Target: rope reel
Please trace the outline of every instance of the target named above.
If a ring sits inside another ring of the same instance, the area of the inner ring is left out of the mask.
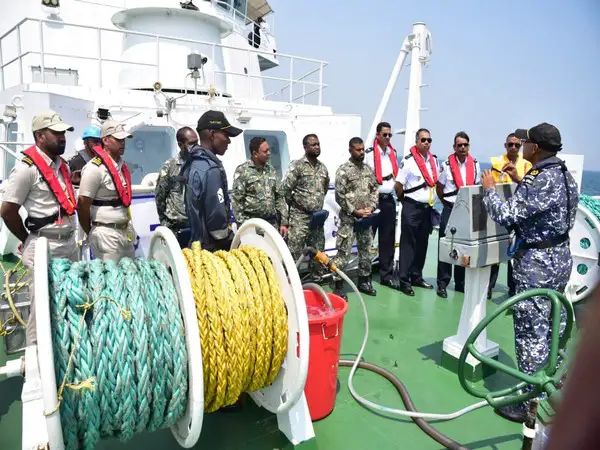
[[[573,266],[570,278],[565,291],[566,297],[573,303],[585,298],[600,280],[600,200],[594,198],[587,195],[580,195],[576,216],[575,224],[570,233],[570,247],[573,260]]]
[[[246,236],[262,232],[257,246],[236,244],[231,251],[211,253],[201,249],[197,243],[182,253],[170,230],[160,227],[152,238],[149,259],[123,259],[118,263],[97,261],[77,263],[57,258],[47,265],[47,246],[36,244],[35,285],[38,338],[38,358],[50,448],[92,449],[100,438],[115,436],[125,441],[136,433],[170,427],[179,443],[186,447],[194,446],[200,434],[203,411],[210,412],[235,402],[242,392],[249,391],[258,404],[277,414],[289,410],[302,395],[308,362],[300,354],[308,353],[308,326],[297,320],[299,308],[305,309],[301,287],[297,293],[291,284],[301,285],[297,273],[287,274],[293,266],[291,255],[281,256],[282,248],[275,248],[263,239],[266,234],[271,240],[277,231],[264,231],[268,224],[261,222],[246,230]],[[290,377],[301,380],[301,386],[289,384]],[[288,324],[288,311],[293,320]]]

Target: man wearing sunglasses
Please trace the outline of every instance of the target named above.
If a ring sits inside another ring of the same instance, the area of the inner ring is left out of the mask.
[[[520,154],[521,145],[521,140],[516,137],[514,133],[510,133],[507,137],[504,145],[506,152],[501,156],[496,158],[492,158],[492,174],[496,183],[502,183],[519,182],[531,168],[532,164]],[[489,286],[488,287],[487,298],[491,299],[492,295],[492,291],[496,284],[499,272],[499,263],[491,266]],[[509,296],[513,296],[515,292],[514,282],[512,276],[512,265],[511,261],[507,261],[507,283],[509,292]]]
[[[199,241],[204,249],[212,251],[229,249],[233,235],[231,228],[232,213],[226,173],[222,163],[217,156],[223,156],[227,150],[232,137],[238,136],[242,130],[231,125],[222,112],[209,110],[199,118],[197,128],[200,144],[192,146],[189,150],[190,154],[182,169],[181,174],[186,180],[185,198],[186,210],[189,219],[190,229],[190,242]]]
[[[427,251],[429,235],[432,230],[432,217],[436,186],[438,179],[439,169],[437,159],[430,151],[432,140],[429,130],[422,128],[416,132],[416,144],[410,149],[410,153],[402,160],[396,181],[395,187],[397,195],[402,203],[400,249],[400,266],[399,273],[400,289],[405,295],[414,296],[413,286],[429,289],[434,287],[425,281],[422,274]]]
[[[395,178],[398,173],[398,163],[397,154],[391,143],[391,125],[387,122],[380,122],[376,128],[376,137],[372,147],[366,150],[365,163],[373,169],[378,186],[378,207],[380,211],[377,228],[378,234],[379,274],[381,284],[395,289],[399,289],[398,281],[393,277],[393,264],[395,237],[396,215],[396,199],[394,191]]]
[[[439,230],[439,238],[444,237],[446,227],[460,188],[464,186],[479,184],[480,167],[478,161],[470,155],[470,138],[463,130],[455,135],[453,147],[454,151],[442,165],[437,187],[437,193],[443,205]],[[437,295],[443,298],[447,298],[447,287],[452,277],[452,271],[454,270],[455,291],[464,292],[465,269],[461,266],[438,261],[437,274]]]
[[[520,182],[513,196],[503,203],[494,187],[495,181],[490,170],[482,173],[482,184],[484,191],[483,204],[490,217],[499,224],[516,230],[516,246],[513,261],[513,277],[517,294],[534,288],[549,288],[563,293],[569,279],[573,263],[569,243],[569,232],[574,225],[578,199],[578,189],[576,183],[563,162],[556,155],[562,148],[561,137],[558,129],[546,122],[527,130],[521,129],[515,131],[515,137],[524,141],[523,156],[534,165]],[[520,371],[529,374],[536,373],[547,360],[550,350],[551,308],[550,301],[543,297],[533,297],[517,303],[513,308],[513,315],[517,364]],[[521,422],[526,418],[527,406],[522,404],[496,409],[498,414],[512,421]],[[517,176],[516,168],[505,169],[514,180]],[[566,315],[563,308],[561,315],[561,329],[565,325]]]

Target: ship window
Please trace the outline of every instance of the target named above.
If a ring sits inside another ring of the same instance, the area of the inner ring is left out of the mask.
[[[283,131],[263,130],[244,130],[244,142],[247,159],[250,159],[250,155],[249,144],[251,139],[255,137],[262,137],[266,139],[269,144],[271,152],[270,161],[271,165],[275,168],[280,179],[287,168],[289,164],[289,154],[287,140],[287,136]]]
[[[71,86],[78,86],[78,71],[73,69],[50,68],[46,67],[44,69],[44,78],[42,81],[42,72],[40,66],[32,66],[32,82],[40,82]]]
[[[124,159],[130,169],[133,184],[139,184],[145,175],[149,173],[158,172],[162,164],[178,151],[176,144],[175,131],[172,127],[162,126],[150,126],[144,125],[132,130],[133,137],[126,140]]]

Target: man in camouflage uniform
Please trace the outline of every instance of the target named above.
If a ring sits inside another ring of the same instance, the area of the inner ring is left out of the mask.
[[[338,267],[343,268],[347,266],[351,253],[355,232],[357,241],[359,262],[359,269],[358,290],[368,295],[375,296],[376,292],[371,283],[371,249],[373,237],[371,229],[372,224],[370,219],[374,218],[373,214],[377,206],[378,198],[378,184],[373,171],[368,165],[364,164],[365,151],[364,144],[361,138],[355,137],[349,141],[349,151],[351,156],[349,161],[340,166],[336,172],[335,185],[335,193],[336,201],[340,206],[339,218],[340,224],[336,240],[337,254],[334,261]],[[334,293],[342,297],[347,298],[342,290],[343,280],[336,280]]]
[[[236,168],[232,190],[232,205],[238,227],[251,218],[262,218],[278,229],[284,237],[287,232],[287,206],[283,197],[281,184],[275,169],[269,162],[270,154],[270,146],[264,137],[253,137],[250,142],[249,146],[251,158]]]
[[[166,161],[160,169],[155,190],[155,198],[160,224],[172,230],[176,235],[181,247],[187,246],[189,239],[189,224],[185,208],[184,190],[186,178],[180,175],[181,169],[189,154],[189,148],[198,144],[198,137],[195,131],[189,127],[183,127],[178,130],[176,136],[178,146],[180,150],[176,156]]]
[[[284,197],[289,208],[289,221],[288,246],[293,257],[296,261],[301,255],[306,246],[310,246],[323,251],[325,242],[323,225],[322,221],[323,215],[322,210],[325,196],[327,192],[330,180],[326,166],[317,159],[320,154],[320,145],[318,137],[314,134],[308,134],[302,139],[305,152],[304,157],[291,163],[283,183],[283,189]],[[319,268],[315,262],[311,261],[310,268],[312,276],[316,279],[320,279]]]
[[[558,129],[550,124],[543,123],[528,130],[516,130],[515,135],[524,142],[523,156],[534,165],[521,181],[514,166],[508,165],[503,169],[515,181],[520,181],[515,193],[506,203],[501,201],[494,188],[494,179],[490,171],[483,172],[482,182],[485,192],[483,202],[490,217],[501,225],[514,229],[517,241],[516,250],[513,259],[513,275],[517,293],[536,288],[548,288],[563,292],[569,279],[572,267],[572,260],[569,245],[569,231],[574,224],[578,200],[577,185],[561,160],[555,154],[562,149],[561,137]],[[551,303],[543,297],[535,297],[519,302],[514,306],[513,314],[517,363],[520,371],[532,375],[546,362],[549,352],[551,321]],[[526,416],[526,404],[498,408],[497,413],[508,420],[523,422]],[[565,314],[562,310],[561,331],[564,327]]]

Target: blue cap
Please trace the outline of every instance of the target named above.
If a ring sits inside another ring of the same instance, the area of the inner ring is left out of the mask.
[[[101,139],[101,132],[100,128],[92,125],[85,128],[84,131],[82,135],[82,139],[90,138]]]

